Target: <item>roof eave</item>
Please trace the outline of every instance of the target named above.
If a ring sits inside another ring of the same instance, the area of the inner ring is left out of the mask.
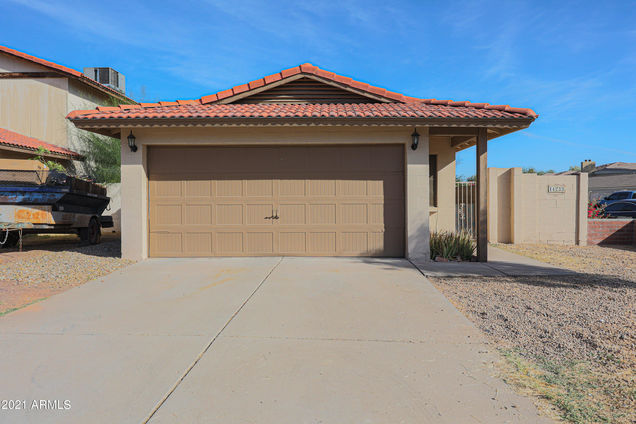
[[[422,118],[405,117],[401,118],[351,118],[297,117],[292,118],[282,117],[265,117],[250,118],[242,117],[240,118],[139,118],[135,119],[123,118],[99,118],[95,119],[79,118],[68,118],[79,128],[109,128],[132,127],[157,127],[170,126],[174,127],[201,126],[268,126],[275,125],[292,126],[296,125],[305,126],[331,126],[335,125],[370,126],[413,126],[472,127],[526,128],[533,122],[534,118]]]
[[[0,143],[0,149],[5,150],[37,155],[47,158],[67,160],[84,161],[85,157],[79,154],[75,155],[59,153],[55,152],[47,152],[40,154],[36,148],[12,145]]]
[[[534,121],[533,117],[504,119],[500,118],[484,118],[476,119],[456,118],[452,119],[446,118],[310,118],[245,118],[140,118],[136,119],[116,118],[102,118],[96,119],[68,118],[77,128],[109,136],[119,137],[121,128],[210,127],[256,127],[279,126],[367,126],[400,127],[422,126],[433,127],[471,127],[502,128],[511,129],[507,133],[527,128]]]

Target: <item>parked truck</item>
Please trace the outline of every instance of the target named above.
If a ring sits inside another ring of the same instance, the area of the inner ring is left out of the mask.
[[[113,226],[112,216],[102,216],[110,201],[106,194],[106,188],[89,180],[72,176],[67,173],[50,170],[37,161],[0,159],[0,246],[7,248],[14,247],[21,242],[23,234],[53,233],[77,233],[81,240],[93,244],[99,243],[101,238],[101,229]]]

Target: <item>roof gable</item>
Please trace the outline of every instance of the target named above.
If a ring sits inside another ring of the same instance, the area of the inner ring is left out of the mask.
[[[247,83],[203,97],[198,101],[202,104],[217,103],[225,104],[237,102],[243,99],[300,79],[309,79],[329,86],[338,88],[342,91],[356,94],[367,99],[366,102],[399,102],[403,103],[422,100],[410,97],[346,77],[321,69],[311,64],[307,63],[302,65],[284,70]],[[331,103],[327,97],[327,100],[319,103]]]
[[[245,93],[237,95],[230,101],[225,103],[240,104],[271,103],[284,103],[288,104],[309,103],[324,103],[329,104],[352,103],[371,103],[384,102],[385,100],[376,96],[369,96],[368,94],[346,88],[336,84],[332,84],[310,76],[299,74],[299,75],[282,80],[280,84],[273,84],[249,91]]]

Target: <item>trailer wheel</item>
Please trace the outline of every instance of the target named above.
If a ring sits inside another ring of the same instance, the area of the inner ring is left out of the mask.
[[[90,244],[98,244],[101,239],[101,232],[100,225],[96,218],[94,217],[90,219],[88,227],[88,240]]]

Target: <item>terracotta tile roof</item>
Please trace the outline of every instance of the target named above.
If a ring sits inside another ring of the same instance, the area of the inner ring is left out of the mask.
[[[498,105],[490,105],[487,103],[472,103],[468,101],[459,101],[415,98],[391,91],[365,83],[327,71],[309,63],[306,63],[299,66],[293,67],[257,80],[209,95],[193,101],[203,104],[213,103],[271,84],[281,81],[286,78],[298,75],[311,75],[325,79],[353,89],[359,90],[374,96],[378,96],[390,101],[407,103],[412,102],[422,102],[426,104],[481,108],[498,108],[503,107]],[[539,117],[532,109],[526,108],[512,108],[505,106],[517,113],[525,114],[534,118]]]
[[[276,83],[285,79],[299,75],[314,76],[333,82],[345,87],[361,91],[373,96],[382,98],[387,101],[405,102],[416,101],[421,101],[422,99],[406,96],[402,94],[389,91],[383,88],[377,87],[321,69],[316,66],[309,63],[306,63],[299,66],[293,67],[248,83],[236,86],[219,92],[214,94],[205,96],[198,100],[201,104],[213,103],[266,86]]]
[[[206,104],[163,102],[152,106],[143,104],[124,107],[102,107],[90,110],[77,110],[70,113],[67,117],[73,121],[119,119],[194,119],[235,118],[239,119],[250,118],[372,118],[409,118],[488,119],[519,119],[525,121],[534,119],[515,108],[488,105],[481,107],[441,104],[423,101],[404,103],[363,103],[341,104]]]
[[[72,120],[126,119],[222,118],[435,118],[466,119],[534,119],[539,116],[531,109],[511,107],[507,105],[491,105],[487,103],[472,103],[468,101],[459,101],[415,98],[396,93],[323,70],[313,65],[307,63],[257,80],[193,100],[164,101],[156,103],[141,103],[137,105],[124,105],[117,107],[98,107],[97,109],[72,111],[67,117]],[[331,81],[344,87],[348,87],[370,95],[375,99],[384,100],[384,103],[331,104],[232,104],[233,96],[249,94],[250,91],[297,76],[313,76]]]
[[[0,128],[0,146],[2,145],[30,151],[35,151],[40,147],[44,148],[53,154],[67,157],[71,159],[79,160],[83,159],[82,155],[70,150],[42,141],[38,139],[26,136],[15,132]]]
[[[46,67],[72,78],[76,79],[110,95],[114,96],[120,99],[128,102],[137,103],[120,92],[104,85],[86,76],[77,70],[42,59],[4,46],[0,45],[0,52],[8,54]]]

